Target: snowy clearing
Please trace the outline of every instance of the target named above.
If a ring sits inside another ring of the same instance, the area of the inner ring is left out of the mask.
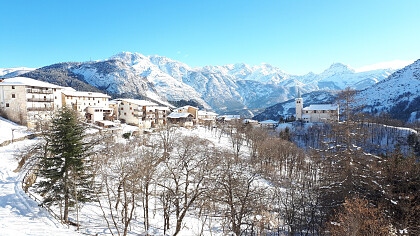
[[[21,171],[17,173],[14,171],[18,165],[18,161],[16,157],[25,146],[32,145],[38,141],[36,140],[23,140],[0,148],[0,229],[1,235],[7,236],[26,235],[31,235],[35,236],[40,235],[81,235],[71,230],[66,228],[58,222],[44,209],[38,206],[38,203],[28,197],[22,189],[21,181],[25,173]],[[2,125],[5,123],[4,120],[0,120]]]

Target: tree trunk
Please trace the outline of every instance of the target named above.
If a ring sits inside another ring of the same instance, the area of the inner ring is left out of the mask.
[[[69,192],[68,179],[68,175],[67,170],[64,175],[64,214],[63,218],[64,222],[68,223],[69,205]]]

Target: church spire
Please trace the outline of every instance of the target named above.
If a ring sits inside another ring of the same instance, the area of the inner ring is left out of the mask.
[[[298,86],[298,89],[297,98],[301,98],[300,88]]]

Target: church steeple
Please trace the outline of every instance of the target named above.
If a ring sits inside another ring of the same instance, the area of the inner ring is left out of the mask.
[[[301,96],[300,90],[298,87],[298,91],[297,96],[295,100],[296,114],[296,120],[302,120],[302,116],[303,102],[303,98]]]

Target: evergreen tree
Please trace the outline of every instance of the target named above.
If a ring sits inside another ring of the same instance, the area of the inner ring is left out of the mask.
[[[42,156],[40,161],[39,176],[41,180],[37,185],[37,192],[44,196],[43,204],[50,205],[59,205],[62,218],[65,222],[68,222],[69,208],[74,207],[77,202],[84,202],[89,201],[89,195],[91,192],[92,175],[88,174],[87,145],[84,141],[84,127],[78,119],[76,112],[70,108],[64,107],[58,111],[56,115],[51,122],[50,132],[46,135],[47,147],[47,155]]]

